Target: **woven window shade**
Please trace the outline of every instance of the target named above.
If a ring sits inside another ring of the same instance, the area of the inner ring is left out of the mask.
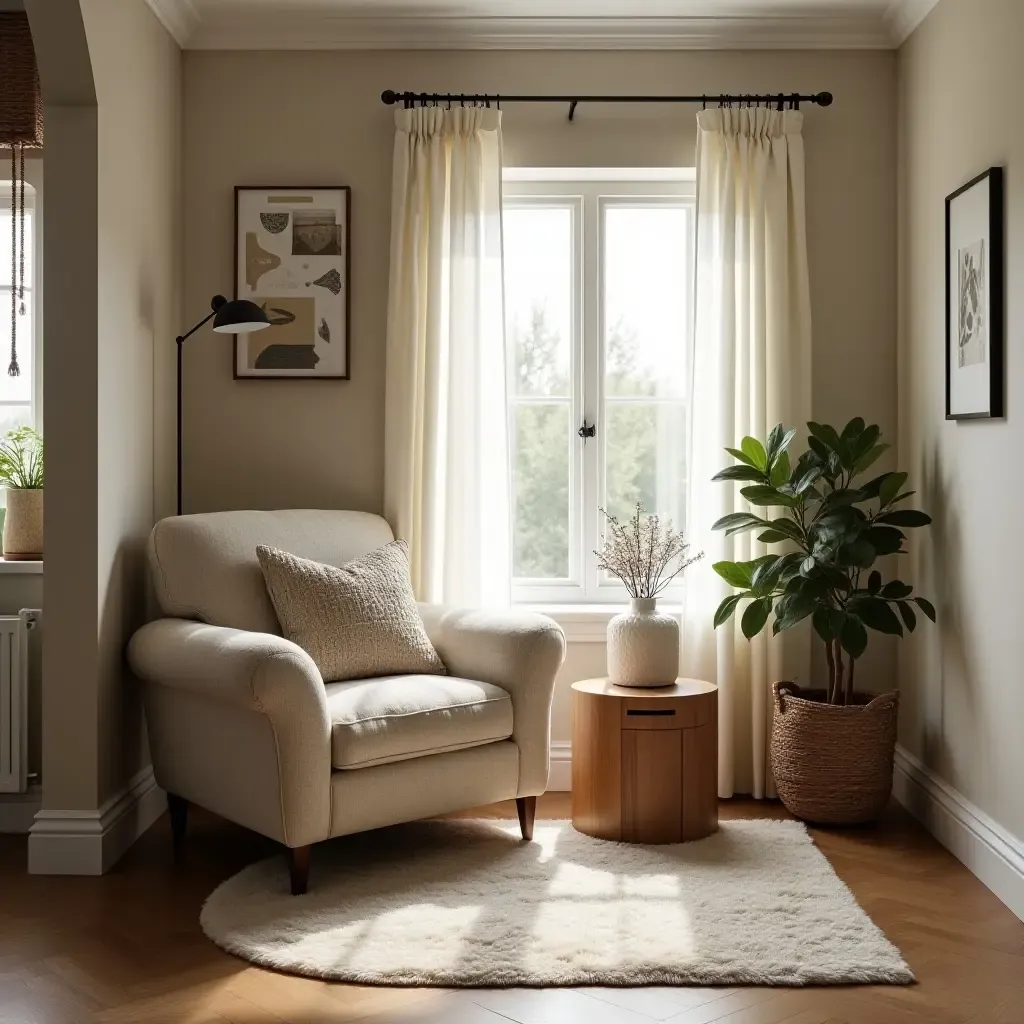
[[[17,350],[17,318],[26,314],[24,285],[25,275],[25,148],[40,148],[43,143],[43,109],[38,72],[28,18],[24,12],[0,12],[0,146],[10,146],[12,190],[11,245],[11,288],[10,292],[11,338],[9,376],[19,376],[20,372]]]
[[[22,12],[0,12],[0,145],[18,144],[30,148],[41,148],[43,141],[43,107],[33,44],[27,16]]]

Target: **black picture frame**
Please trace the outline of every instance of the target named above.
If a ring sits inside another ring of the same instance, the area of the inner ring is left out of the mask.
[[[234,186],[233,245],[233,262],[234,298],[247,298],[251,296],[239,295],[239,224],[240,196],[246,192],[281,192],[302,193],[331,191],[340,193],[344,201],[344,308],[343,312],[344,334],[344,373],[338,374],[314,373],[306,374],[262,372],[258,374],[240,374],[238,370],[239,356],[238,349],[240,336],[235,334],[232,352],[232,374],[234,380],[242,381],[263,380],[323,381],[351,380],[351,185],[325,185],[307,186],[290,184],[273,186],[261,185],[238,185]]]
[[[1001,418],[1005,416],[1005,255],[1004,220],[1004,175],[1002,166],[992,166],[946,197],[945,206],[945,409],[947,421]],[[954,330],[960,346],[960,324],[955,325],[952,310],[954,272],[951,230],[954,203],[983,183],[987,183],[988,193],[987,227],[988,257],[988,272],[986,282],[988,294],[988,408],[983,410],[955,409],[952,391]]]

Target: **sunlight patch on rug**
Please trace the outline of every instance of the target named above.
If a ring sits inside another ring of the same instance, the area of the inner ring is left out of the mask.
[[[291,897],[283,856],[253,864],[218,887],[202,907],[201,928],[220,947],[254,963],[297,974],[361,983],[446,986],[710,984],[786,985],[911,982],[914,976],[900,954],[866,915],[799,822],[754,820],[723,822],[715,835],[691,844],[644,846],[601,841],[577,833],[568,822],[537,822],[534,843],[521,842],[516,824],[502,821],[426,821],[333,840],[314,848],[308,895]]]

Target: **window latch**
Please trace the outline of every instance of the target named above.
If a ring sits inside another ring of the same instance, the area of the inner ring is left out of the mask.
[[[596,437],[596,425],[592,424],[588,425],[585,419],[583,424],[577,432],[579,437],[583,439],[585,446],[587,439]]]

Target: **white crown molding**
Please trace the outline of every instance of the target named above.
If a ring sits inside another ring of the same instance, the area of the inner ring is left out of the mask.
[[[115,794],[96,810],[70,810],[46,809],[38,811],[30,831],[28,849],[28,869],[31,874],[101,875],[110,869],[127,850],[166,810],[166,796],[157,785],[151,764],[139,772],[120,793]]]
[[[889,29],[892,42],[896,47],[900,46],[921,23],[934,7],[938,4],[939,0],[891,0],[884,14],[884,20]]]
[[[862,16],[752,16],[656,18],[432,17],[357,18],[306,11],[276,12],[218,13],[215,8],[204,14],[184,45],[193,50],[426,50],[557,49],[580,50],[818,49],[891,49],[893,43],[886,24],[872,11]],[[152,4],[161,5],[184,0],[148,0]]]
[[[181,48],[185,49],[190,39],[200,22],[200,18],[191,0],[145,0],[159,20],[176,41]]]
[[[898,745],[896,749],[893,792],[897,800],[916,818],[1015,914],[1024,921],[1024,841],[1013,835],[928,768],[910,752]]]

